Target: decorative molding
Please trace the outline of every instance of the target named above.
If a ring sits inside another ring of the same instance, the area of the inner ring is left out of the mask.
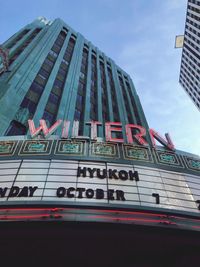
[[[183,156],[184,160],[184,162],[185,162],[188,169],[198,171],[200,172],[200,159],[196,159],[191,157],[185,156]]]
[[[150,149],[147,147],[131,145],[124,145],[123,143],[123,150],[124,158],[130,160],[144,161],[149,162],[153,162],[152,155]]]
[[[19,141],[0,141],[0,156],[12,156],[15,152],[18,142]]]
[[[92,142],[90,148],[90,155],[93,156],[98,157],[115,158],[119,158],[119,151],[118,144],[114,143],[105,143],[101,142],[101,143],[96,142]]]
[[[52,145],[53,141],[51,140],[26,140],[28,141],[24,141],[19,152],[19,155],[22,156],[30,155],[34,156],[41,155],[48,155],[50,154],[52,149]]]
[[[157,162],[158,164],[162,164],[174,167],[183,168],[184,168],[184,166],[182,162],[180,157],[173,152],[169,151],[155,150],[154,149],[154,154]]]
[[[56,155],[60,155],[69,156],[69,155],[73,156],[77,156],[82,155],[82,156],[86,154],[85,152],[85,148],[86,146],[85,141],[81,140],[76,141],[72,140],[58,140],[56,145],[55,152]]]

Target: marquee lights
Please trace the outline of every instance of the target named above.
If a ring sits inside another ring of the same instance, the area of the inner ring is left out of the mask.
[[[61,138],[72,138],[81,139],[85,138],[97,141],[98,137],[97,133],[98,131],[98,127],[102,127],[102,123],[98,121],[92,121],[85,123],[90,126],[90,137],[86,136],[79,136],[79,121],[73,121],[72,130],[70,134],[70,121],[66,121],[58,120],[49,128],[47,126],[45,120],[42,119],[38,121],[40,123],[38,128],[35,127],[33,120],[28,120],[29,129],[31,137],[34,138],[42,133],[44,138],[48,138],[52,134],[62,125],[62,131]],[[133,124],[125,124],[126,139],[113,137],[113,133],[120,132],[122,133],[123,129],[123,126],[121,122],[105,122],[105,141],[108,142],[125,143],[132,144],[136,142],[140,145],[147,146],[148,144],[147,140],[145,139],[147,134],[145,128],[139,125]],[[156,140],[165,147],[170,150],[174,150],[175,148],[173,143],[169,135],[170,134],[165,134],[165,139],[157,132],[153,129],[148,129],[148,133],[150,137],[153,147],[156,147]]]

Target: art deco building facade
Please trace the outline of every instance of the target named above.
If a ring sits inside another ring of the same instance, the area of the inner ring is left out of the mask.
[[[196,0],[188,0],[187,9],[185,29],[184,40],[182,55],[180,74],[179,80],[181,84],[185,90],[199,110],[200,108],[200,1]]]
[[[147,128],[147,124],[137,95],[130,77],[109,58],[80,34],[75,32],[60,19],[56,19],[51,25],[47,24],[41,21],[37,20],[22,29],[3,44],[4,48],[9,49],[9,72],[2,72],[0,79],[1,84],[0,115],[1,125],[0,134],[9,136],[16,135],[23,135],[28,133],[27,122],[29,118],[38,121],[42,118],[46,120],[50,126],[58,119],[67,120],[71,121],[76,120],[80,121],[80,135],[88,134],[86,122],[93,120],[103,122],[103,124],[108,121],[139,124]],[[103,127],[99,131],[99,136],[103,137]]]
[[[200,222],[199,218],[200,202],[200,157],[175,150],[169,135],[163,137],[148,126],[141,105],[130,76],[83,36],[75,31],[60,19],[51,22],[41,17],[25,27],[15,34],[0,47],[1,64],[0,75],[0,230],[1,238],[0,242],[2,257],[14,265],[19,259],[34,265],[55,266],[110,266],[136,267],[177,266],[185,266],[194,265],[199,258]]]

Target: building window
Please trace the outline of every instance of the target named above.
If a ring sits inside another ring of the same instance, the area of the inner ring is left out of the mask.
[[[10,125],[5,135],[8,136],[24,135],[26,134],[27,130],[26,126],[25,126],[17,121],[13,120],[10,124]]]
[[[20,107],[25,108],[27,108],[32,115],[33,118],[33,116],[37,106],[37,104],[32,101],[27,97],[25,97],[23,101],[20,106]]]
[[[81,111],[77,109],[75,111],[74,120],[78,120],[79,122],[81,115]]]
[[[46,110],[45,109],[43,116],[43,118],[46,122],[49,127],[53,124],[54,119],[54,115]]]
[[[49,72],[43,68],[41,68],[39,72],[39,76],[40,75],[46,79],[48,79],[49,75]]]
[[[51,92],[49,98],[49,102],[53,103],[53,104],[57,105],[59,101],[59,97]]]
[[[41,94],[43,90],[43,87],[35,81],[34,81],[31,86],[30,89],[30,90],[39,94]]]

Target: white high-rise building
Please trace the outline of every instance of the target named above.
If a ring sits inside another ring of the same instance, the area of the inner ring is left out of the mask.
[[[185,29],[183,49],[182,56],[181,64],[179,81],[180,83],[194,102],[198,109],[200,109],[200,0],[188,0],[187,9]]]

